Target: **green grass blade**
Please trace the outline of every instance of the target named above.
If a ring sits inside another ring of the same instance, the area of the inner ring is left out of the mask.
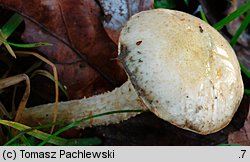
[[[102,116],[118,113],[127,113],[131,112],[129,113],[134,112],[145,112],[145,110],[123,110],[119,111],[112,111],[108,112],[95,115],[81,119],[74,122],[62,128],[53,134],[38,145],[38,146],[42,146],[55,137],[61,133],[79,124],[84,121],[88,120]]]
[[[31,146],[31,144],[29,140],[24,136],[26,135],[22,135],[21,139],[26,146]]]
[[[11,35],[22,22],[23,20],[22,16],[20,16],[20,15],[16,13],[2,26],[1,31],[2,29],[3,38],[6,39]]]
[[[154,3],[154,8],[164,8],[171,9],[176,7],[176,3],[175,0],[155,0]]]
[[[236,45],[234,44],[236,44],[238,39],[241,34],[247,27],[250,22],[250,11],[248,11],[247,15],[243,21],[241,25],[232,38],[230,42],[230,43],[232,47]],[[240,63],[240,67],[242,72],[249,78],[250,78],[250,74],[247,69],[244,65]],[[250,92],[245,90],[244,94],[245,93],[246,94],[250,94]]]
[[[87,146],[100,145],[102,141],[98,138],[97,137],[93,137],[91,138],[75,139],[69,139],[65,145],[66,146]]]
[[[4,39],[0,37],[0,41],[4,42],[5,43],[16,47],[23,48],[32,48],[44,46],[52,46],[52,44],[46,42],[42,42],[27,44],[18,44],[9,42]]]
[[[28,74],[35,70],[36,69],[38,69],[41,65],[42,67],[43,62],[41,61],[39,61],[35,63],[28,68],[25,72],[27,74]],[[30,78],[31,78],[31,77],[30,76]]]
[[[247,15],[238,29],[234,35],[230,42],[231,46],[234,46],[236,43],[238,39],[241,34],[247,27],[250,22],[250,11],[248,11]]]
[[[190,0],[184,0],[184,3],[188,6],[190,2]]]
[[[250,95],[250,90],[248,89],[244,89],[244,94],[249,95]]]
[[[32,78],[36,75],[42,75],[48,78],[54,82],[55,82],[55,80],[54,76],[47,71],[43,70],[39,70],[35,71],[35,72],[31,74],[30,78]],[[69,94],[68,94],[66,89],[64,87],[59,81],[58,84],[58,85],[60,89],[64,94],[67,98],[68,100],[69,98]]]
[[[250,74],[245,66],[243,66],[240,62],[240,67],[243,73],[249,78],[250,78]]]
[[[5,43],[5,41],[9,36],[15,31],[18,26],[22,23],[23,19],[19,14],[15,13],[2,27],[0,30],[0,38],[2,38],[3,41],[0,41],[0,45],[1,47],[2,43],[3,42],[10,54],[15,58],[16,58],[16,56],[14,52],[10,46],[8,45],[10,44]]]
[[[51,135],[38,130],[27,126],[20,123],[15,122],[6,120],[0,120],[0,124],[11,127],[20,131],[24,131],[22,132],[21,132],[5,144],[5,145],[9,145],[17,139],[21,137],[25,133],[26,133],[37,138],[37,139],[44,140],[51,136]],[[67,140],[63,138],[53,136],[55,137],[51,138],[50,138],[48,142],[52,144],[59,145],[64,145],[66,142],[67,144]],[[53,124],[53,125],[57,125],[63,122],[58,122]],[[51,124],[47,125],[50,126],[51,126]]]
[[[250,8],[250,1],[248,2],[244,5],[240,7],[235,11],[220,21],[213,25],[214,28],[218,30],[222,29],[224,26],[236,18],[240,16],[244,13],[248,11]]]
[[[3,42],[8,52],[15,58],[16,58],[16,56],[14,52],[9,44],[5,43],[5,39],[3,38],[3,34],[1,30],[0,31],[0,46],[1,46]],[[4,41],[1,41],[2,40]]]
[[[200,13],[202,20],[206,22],[207,24],[208,22],[208,21],[202,7],[201,5],[200,9]]]
[[[246,78],[250,78],[250,74],[247,69],[243,64],[239,63],[240,65],[241,71],[248,77]],[[250,90],[245,89],[244,92],[244,94],[250,95]]]

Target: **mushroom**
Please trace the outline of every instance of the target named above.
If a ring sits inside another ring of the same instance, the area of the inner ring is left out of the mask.
[[[118,58],[123,65],[129,77],[128,81],[121,86],[113,91],[87,98],[59,103],[58,120],[64,120],[69,123],[87,116],[114,110],[138,109],[149,110],[162,119],[169,122],[178,127],[201,134],[209,134],[220,130],[229,124],[241,101],[243,94],[243,84],[239,64],[236,56],[233,50],[229,44],[216,30],[200,19],[183,12],[165,9],[153,9],[155,10],[144,11],[132,16],[123,28],[120,35],[119,42],[119,54]],[[45,123],[51,121],[53,116],[52,111],[54,104],[42,105],[26,109],[23,115],[22,122],[30,124],[39,123]],[[100,117],[89,121],[85,121],[77,126],[81,128],[97,125],[101,125],[121,122],[139,113],[123,113]]]

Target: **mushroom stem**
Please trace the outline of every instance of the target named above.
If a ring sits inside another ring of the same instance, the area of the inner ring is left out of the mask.
[[[121,87],[115,89],[111,92],[109,92],[99,95],[94,96],[89,98],[85,98],[77,100],[73,100],[59,103],[58,116],[57,121],[65,121],[65,124],[69,124],[77,120],[83,119],[84,117],[88,117],[94,115],[112,111],[128,110],[132,110],[145,109],[144,105],[139,98],[132,85],[130,81],[126,81]],[[29,108],[26,108],[22,116],[21,123],[28,124],[34,126],[40,124],[45,124],[51,122],[53,118],[53,112],[54,102],[49,104],[41,105]],[[99,125],[105,125],[118,123],[140,113],[130,112],[126,113],[112,114],[107,116],[103,116],[89,120],[90,121],[84,121],[78,125],[79,128],[83,128],[88,127]]]

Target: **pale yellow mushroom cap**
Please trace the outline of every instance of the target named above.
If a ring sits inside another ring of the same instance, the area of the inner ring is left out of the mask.
[[[213,28],[205,22],[200,19],[186,13],[178,11],[163,9],[155,9],[141,12],[131,17],[121,32],[119,40],[119,56],[132,83],[140,97],[147,106],[153,112],[159,117],[181,128],[189,130],[201,134],[207,134],[215,132],[225,127],[231,120],[239,105],[243,95],[243,82],[238,61],[234,51],[226,40]]]

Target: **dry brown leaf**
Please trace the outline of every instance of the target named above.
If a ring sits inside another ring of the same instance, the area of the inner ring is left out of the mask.
[[[130,17],[136,13],[140,12],[139,11],[151,9],[153,8],[154,0],[97,0],[99,1],[102,8],[104,14],[103,25],[104,26],[106,31],[112,40],[117,44],[118,42],[119,34],[123,26],[129,18]]]
[[[244,126],[238,131],[233,132],[229,134],[228,139],[228,143],[233,144],[238,144],[243,145],[250,146],[250,110],[247,117],[247,119],[245,121]]]
[[[71,99],[81,98],[84,96],[89,96],[109,90],[121,85],[127,78],[122,66],[113,58],[117,58],[117,46],[107,35],[103,27],[102,21],[104,16],[99,1],[91,0],[52,0],[32,0],[28,1],[24,0],[0,0],[0,4],[4,7],[18,12],[25,17],[25,30],[22,36],[23,40],[28,43],[35,42],[48,42],[54,45],[51,47],[40,47],[38,50],[48,57],[57,67],[60,80],[64,85],[66,85]],[[140,1],[139,6],[138,6],[135,0],[127,0],[124,5],[134,6],[136,8],[145,3],[143,0]],[[47,83],[39,83],[41,87],[47,87]],[[135,13],[139,9],[133,9],[133,12],[129,8],[128,12]],[[111,16],[116,13],[110,12]],[[145,0],[146,4],[150,1]],[[111,3],[111,5],[115,5],[115,3]],[[105,12],[108,8],[104,8]],[[110,2],[115,2],[111,0]]]

